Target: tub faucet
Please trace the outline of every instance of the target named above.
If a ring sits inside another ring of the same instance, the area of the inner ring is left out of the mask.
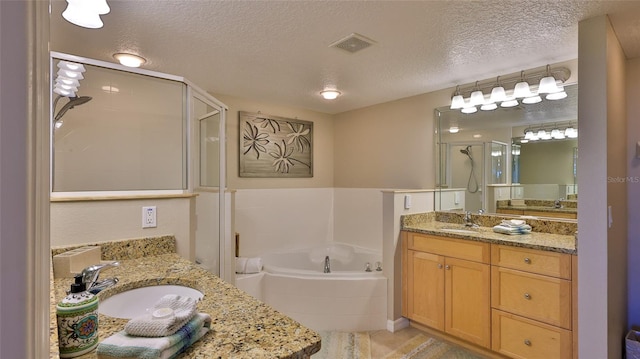
[[[330,260],[329,256],[325,256],[324,263],[324,273],[329,273],[331,272],[330,267]]]

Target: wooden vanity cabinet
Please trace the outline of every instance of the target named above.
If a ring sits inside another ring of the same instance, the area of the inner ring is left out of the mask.
[[[572,358],[574,350],[575,319],[575,258],[568,254],[491,244],[492,282],[491,304],[492,310],[492,350],[513,358]]]
[[[520,359],[539,358],[577,358],[577,256],[569,254],[436,236],[402,231],[402,314],[416,324],[443,332],[451,336],[452,340],[459,339],[489,349],[494,355]]]
[[[490,280],[490,245],[485,243],[414,233],[405,233],[403,243],[403,264],[404,268],[403,283],[403,315],[416,322],[486,348],[490,348],[491,343]]]

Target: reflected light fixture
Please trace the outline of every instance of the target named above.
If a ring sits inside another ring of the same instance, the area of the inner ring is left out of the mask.
[[[338,91],[334,89],[332,90],[324,90],[320,92],[320,94],[323,98],[327,100],[331,100],[335,99],[342,94]]]
[[[527,97],[522,100],[522,103],[527,104],[533,104],[538,103],[542,101],[542,98],[538,95],[532,95],[534,96]]]
[[[459,132],[459,128],[456,126],[452,126],[449,128],[449,132],[453,134],[453,133],[457,133]]]
[[[562,87],[561,91],[553,93],[550,93],[546,95],[545,99],[550,100],[558,100],[563,99],[567,97],[567,93],[564,91],[564,87]]]
[[[462,113],[469,114],[477,112],[477,108],[474,106],[465,106],[467,107],[463,107],[461,110]]]
[[[124,66],[136,68],[141,66],[142,64],[146,63],[146,59],[140,56],[134,54],[126,53],[117,53],[112,56],[117,60]]]
[[[109,13],[110,9],[106,1],[107,0],[67,0],[67,6],[62,15],[64,19],[75,25],[82,27],[94,29],[103,27],[103,23],[100,16]]]
[[[518,106],[519,102],[514,98],[510,99],[506,99],[508,100],[502,102],[501,105],[501,107],[508,108]]]
[[[482,105],[480,109],[484,111],[488,111],[497,109],[498,106],[495,103],[491,102],[492,103],[487,103],[483,105]]]

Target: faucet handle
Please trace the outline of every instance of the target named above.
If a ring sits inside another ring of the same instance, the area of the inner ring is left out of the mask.
[[[98,278],[101,270],[111,267],[116,267],[120,265],[116,260],[115,262],[111,262],[102,264],[93,265],[86,268],[81,272],[82,277],[82,281],[86,284],[88,289],[94,285]]]

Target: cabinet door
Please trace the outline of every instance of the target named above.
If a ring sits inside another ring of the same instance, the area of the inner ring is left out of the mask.
[[[410,319],[433,328],[440,330],[444,330],[444,297],[442,293],[444,292],[444,257],[428,253],[420,252],[409,250],[407,261],[407,314]]]
[[[452,258],[446,258],[445,265],[445,332],[489,349],[491,343],[490,331],[491,327],[490,306],[490,265]]]

